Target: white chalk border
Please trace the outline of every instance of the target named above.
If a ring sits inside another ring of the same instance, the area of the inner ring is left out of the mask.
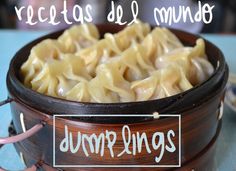
[[[64,115],[57,114],[55,115],[53,115],[53,167],[70,168],[126,168],[130,167],[137,168],[161,168],[170,167],[174,168],[181,167],[181,115],[179,114],[160,114],[159,117],[178,117],[179,119],[179,156],[178,165],[60,165],[56,164],[55,157],[55,118],[58,117],[154,117],[154,115],[152,114],[146,114],[148,115],[142,114],[114,114],[104,115],[106,114],[101,115],[95,114],[74,115],[68,115],[62,114]]]

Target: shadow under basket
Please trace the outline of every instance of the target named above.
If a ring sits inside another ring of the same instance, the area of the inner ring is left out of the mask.
[[[177,132],[181,130],[173,139],[173,144],[177,147],[182,146],[176,149],[176,155],[165,153],[162,159],[158,165],[173,164],[180,164],[181,167],[159,167],[149,168],[143,167],[137,168],[133,167],[127,169],[137,170],[213,170],[213,164],[216,141],[221,127],[221,115],[226,83],[228,79],[228,68],[223,55],[219,49],[209,41],[205,40],[206,46],[206,53],[215,70],[211,77],[204,82],[185,92],[169,97],[157,100],[138,102],[101,104],[99,103],[86,103],[69,101],[40,94],[24,86],[20,81],[19,72],[21,66],[27,59],[30,53],[31,48],[41,41],[47,38],[57,38],[64,31],[58,31],[40,38],[28,44],[18,51],[11,62],[7,77],[7,83],[14,126],[18,134],[23,132],[21,121],[22,113],[26,129],[30,129],[36,125],[41,124],[39,131],[26,139],[14,144],[17,150],[25,160],[27,166],[30,166],[40,161],[49,167],[53,167],[53,124],[56,132],[55,145],[56,163],[65,164],[65,163],[85,165],[120,165],[124,164],[131,165],[157,165],[154,159],[159,155],[160,150],[153,151],[149,154],[145,149],[135,155],[130,155],[126,154],[118,158],[109,156],[109,149],[105,148],[103,158],[94,153],[87,157],[80,150],[73,155],[69,152],[63,153],[58,150],[60,142],[65,135],[64,127],[65,123],[73,134],[74,140],[78,131],[90,135],[94,133],[98,134],[107,130],[112,130],[120,134],[124,124],[129,125],[131,133],[140,132],[146,132],[148,143],[151,144],[152,136],[155,131],[166,133],[170,130]],[[200,37],[182,31],[170,29],[185,45],[194,46],[196,41]],[[116,25],[97,25],[101,34],[108,32],[114,33],[124,28]],[[108,114],[143,114],[142,117],[90,117],[89,114],[105,115]],[[171,115],[180,114],[181,128],[176,117],[165,117],[155,118],[147,116],[156,112]],[[113,146],[114,154],[120,152],[123,140],[121,136],[117,136],[116,144]],[[85,117],[56,117],[53,123],[53,114],[68,114],[85,115]],[[103,168],[66,168],[59,168],[66,171],[79,170],[106,170]],[[109,170],[120,170],[120,168],[109,168]],[[131,144],[130,148],[134,147]]]

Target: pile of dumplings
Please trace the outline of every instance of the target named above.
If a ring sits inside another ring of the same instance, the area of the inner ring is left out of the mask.
[[[106,33],[101,40],[97,26],[90,24],[86,24],[73,26],[67,30],[57,39],[48,39],[44,40],[32,48],[31,52],[28,59],[22,66],[20,71],[24,85],[40,93],[47,95],[64,99],[82,102],[113,103],[139,101],[143,101],[168,97],[188,90],[209,78],[214,71],[213,65],[209,62],[205,53],[205,44],[203,39],[197,39],[195,47],[185,47],[180,41],[172,32],[165,28],[156,27],[152,31],[149,25],[140,21],[125,28],[116,34]]]

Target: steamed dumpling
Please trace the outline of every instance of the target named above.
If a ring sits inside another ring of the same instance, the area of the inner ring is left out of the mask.
[[[88,82],[86,81],[82,81],[78,83],[71,89],[69,90],[65,93],[65,98],[68,100],[80,101],[85,102],[90,102],[91,97],[88,89]]]
[[[90,74],[93,75],[95,74],[95,69],[97,65],[103,63],[103,62],[108,60],[111,58],[121,54],[124,51],[129,48],[132,44],[133,43],[138,42],[136,43],[141,42],[150,31],[150,26],[141,22],[137,23],[136,23],[113,35],[109,33],[105,34],[103,39],[94,45],[90,47],[78,52],[77,55],[84,59],[87,66],[87,68]]]
[[[119,99],[120,102],[124,102],[133,101],[135,100],[134,92],[131,90],[130,85],[131,85],[130,82],[126,81],[119,70],[119,65],[116,63],[108,63],[106,64],[102,64],[98,66],[96,79],[100,80],[99,81],[98,84],[104,88],[118,95]]]
[[[142,44],[146,50],[147,54],[152,62],[153,63],[155,63],[156,58],[164,54],[168,53],[177,48],[180,48],[184,46],[182,44],[176,36],[167,29],[165,28],[161,28],[157,27],[149,34],[147,36],[142,43]]]
[[[63,60],[55,60],[53,59],[48,61],[43,68],[38,74],[37,76],[33,78],[31,82],[32,88],[32,89],[44,94],[52,96],[60,96],[64,97],[69,90],[73,88],[76,84],[80,82],[84,82],[90,80],[91,78],[87,71],[86,70],[85,65],[83,60],[73,55],[65,55]]]
[[[153,100],[172,96],[190,89],[194,86],[201,83],[210,77],[215,70],[209,61],[205,52],[205,45],[204,40],[198,39],[194,47],[185,47],[176,36],[167,29],[158,27],[151,30],[149,24],[139,22],[125,28],[116,34],[106,33],[103,39],[99,40],[99,32],[95,25],[89,24],[74,26],[67,30],[56,40],[48,39],[41,42],[32,49],[28,59],[22,66],[20,71],[25,85],[40,93],[69,100],[84,102],[112,103]]]
[[[79,50],[83,48],[92,46],[94,44],[98,41],[99,37],[99,33],[95,25],[91,24],[86,24],[82,25],[76,25],[65,31],[58,39],[59,40],[48,39],[44,40],[36,45],[36,46],[31,49],[30,55],[27,61],[22,65],[21,70],[21,75],[23,75],[24,79],[24,83],[27,87],[31,87],[32,86],[30,82],[31,82],[33,78],[37,76],[41,70],[45,67],[45,63],[49,60],[53,59],[58,60],[62,60],[64,54],[69,53],[74,53]]]
[[[67,30],[58,38],[58,42],[60,42],[64,47],[68,53],[74,53],[80,50],[91,46],[97,42],[100,36],[98,30],[94,24],[84,24],[80,25],[77,25],[73,26]]]
[[[205,53],[205,44],[203,40],[202,39],[198,39],[195,47],[187,47],[177,48],[170,52],[160,56],[156,59],[155,66],[156,64],[157,69],[161,69],[166,67],[171,64],[175,63],[176,65],[180,65],[183,69],[185,73],[185,74],[192,84],[195,85],[204,81],[213,73],[214,69],[210,62],[207,59],[207,57]]]
[[[169,65],[169,66],[163,69],[156,71],[149,77],[145,79],[133,82],[131,87],[134,91],[136,95],[136,100],[139,101],[143,101],[147,100],[158,99],[174,95],[192,88],[193,87],[186,77],[181,67],[180,67],[176,65]]]
[[[55,40],[47,39],[38,44],[34,47],[32,49],[30,53],[30,55],[27,61],[22,65],[21,69],[21,73],[24,77],[24,84],[29,87],[31,86],[30,81],[43,69],[45,64],[48,60],[55,59],[61,59],[63,58],[62,53],[66,52],[65,51],[65,48],[58,42]]]

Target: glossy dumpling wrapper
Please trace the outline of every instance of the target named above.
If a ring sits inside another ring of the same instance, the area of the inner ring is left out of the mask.
[[[103,84],[101,84],[101,80],[97,77],[96,77],[90,81],[88,87],[89,88],[88,90],[91,97],[91,102],[102,103],[116,103],[120,102],[120,99],[118,94],[111,91],[103,86]]]
[[[55,59],[62,59],[63,57],[62,55],[65,51],[64,47],[58,42],[55,40],[50,39],[46,39],[35,46],[31,49],[30,55],[28,59],[21,67],[21,74],[24,78],[24,84],[29,87],[30,87],[30,82],[43,68],[45,64],[48,60]]]
[[[127,67],[125,74],[125,78],[129,81],[133,81],[146,78],[150,75],[150,73],[156,70],[155,66],[153,64],[154,59],[158,58],[161,54],[165,54],[172,51],[174,49],[179,48],[184,46],[181,43],[175,35],[164,28],[156,28],[150,33],[146,36],[142,42],[138,43],[138,42],[134,43],[125,51],[121,54],[121,59],[124,65],[128,66]]]
[[[149,56],[151,62],[154,64],[157,58],[158,57],[164,54],[168,53],[177,48],[185,47],[183,45],[177,37],[167,29],[166,28],[162,28],[158,27],[154,29],[153,29],[151,33],[147,35],[147,37],[143,40],[142,44],[146,50],[147,54],[147,56]]]
[[[65,48],[67,53],[74,53],[84,48],[89,47],[98,42],[99,36],[100,38],[99,32],[95,25],[90,23],[86,24],[77,25],[73,26],[65,31],[64,32],[58,39],[58,43],[59,41]]]
[[[214,71],[214,67],[213,66],[209,61],[206,54],[205,53],[205,43],[203,39],[199,39],[196,41],[196,45],[193,49],[190,55],[192,65],[194,66],[193,69],[194,71],[190,72],[193,73],[195,72],[195,75],[191,75],[193,76],[188,79],[192,80],[194,85],[201,83],[205,81],[212,75]]]
[[[154,72],[151,76],[145,79],[133,82],[131,87],[134,91],[136,95],[136,101],[143,101],[156,99],[160,99],[166,97],[172,96],[182,92],[190,89],[193,87],[186,77],[181,67],[180,67],[176,65],[170,65],[166,68],[164,68]]]
[[[124,76],[126,80],[131,81],[139,80],[148,77],[151,72],[155,71],[155,68],[151,62],[148,58],[146,51],[144,47],[138,44],[134,44],[134,45],[121,54],[120,61],[121,59],[122,64],[125,68]]]
[[[74,87],[77,83],[87,81],[91,79],[90,75],[86,72],[86,70],[85,65],[83,60],[73,55],[65,55],[63,60],[55,60],[53,59],[47,62],[44,67],[35,78],[32,79],[31,83],[32,89],[47,95],[64,97],[68,91]]]
[[[107,33],[104,36],[106,40],[107,44],[107,46],[111,46],[110,47],[114,52],[118,54],[127,49],[127,47],[130,47],[132,43],[141,43],[149,32],[151,30],[149,25],[145,23],[138,21],[138,23],[134,23],[134,24],[115,34]]]
[[[155,29],[144,37],[142,37],[143,41],[137,42],[138,41],[133,41],[129,48],[124,51],[121,53],[116,55],[116,57],[120,57],[121,62],[124,66],[122,69],[125,67],[125,71],[124,75],[125,79],[129,81],[133,81],[147,77],[152,72],[156,69],[152,62],[153,54],[148,51],[145,43],[150,37],[154,37],[152,40],[154,45],[154,41],[155,42],[158,42],[158,37],[156,37],[157,32],[162,35],[163,34],[168,31],[162,28],[157,28],[159,29]],[[175,43],[176,45],[170,41],[169,42],[169,37],[161,36],[165,38],[163,38],[162,42],[164,44],[158,43],[163,47],[165,42],[166,46],[165,48],[170,47],[168,51],[169,51],[173,48],[180,47],[183,45],[179,42]],[[107,57],[102,59],[106,59],[106,62],[110,60],[112,58]],[[176,38],[176,37],[172,35],[172,38],[174,42]],[[158,44],[156,43],[155,43],[156,46]],[[119,52],[119,48],[115,48],[118,49]],[[169,31],[168,34],[170,34]],[[156,48],[155,46],[154,49]],[[154,50],[155,51],[158,49]]]
[[[127,27],[123,30],[113,35],[109,33],[105,34],[103,39],[94,45],[90,47],[78,52],[77,55],[84,59],[88,70],[91,75],[94,75],[96,66],[110,59],[111,58],[121,54],[124,50],[128,49],[132,44],[133,43],[137,41],[142,41],[145,37],[150,31],[150,26],[147,24],[140,22],[139,23],[131,25],[132,26]]]
[[[97,84],[104,89],[104,93],[106,93],[105,91],[107,90],[111,92],[111,98],[117,97],[118,94],[119,99],[117,99],[121,102],[123,102],[134,101],[135,99],[134,92],[131,90],[130,85],[131,85],[130,82],[126,81],[123,76],[119,69],[119,63],[108,63],[106,64],[102,64],[98,66],[97,71],[97,75],[95,79],[97,79]],[[93,99],[102,99],[105,97],[99,96],[101,97],[95,96],[97,97]],[[91,93],[98,95],[99,92],[94,92],[96,93]],[[92,89],[91,91],[100,91],[98,90]],[[109,102],[115,102],[113,101],[115,100],[111,101]],[[116,96],[114,95],[115,93],[116,95]]]
[[[186,47],[174,49],[174,50],[157,58],[155,64],[156,68],[159,69],[164,68],[171,64],[175,63],[176,65],[180,65],[183,69],[187,77],[193,85],[199,84],[200,83],[206,80],[214,72],[214,68],[210,62],[209,62],[205,53],[205,44],[203,40],[202,39],[198,39],[196,43],[195,47]]]
[[[91,101],[91,97],[88,88],[89,90],[88,82],[86,81],[82,81],[80,82],[73,87],[73,88],[66,92],[65,97],[67,100],[78,101],[85,102],[89,102]]]

